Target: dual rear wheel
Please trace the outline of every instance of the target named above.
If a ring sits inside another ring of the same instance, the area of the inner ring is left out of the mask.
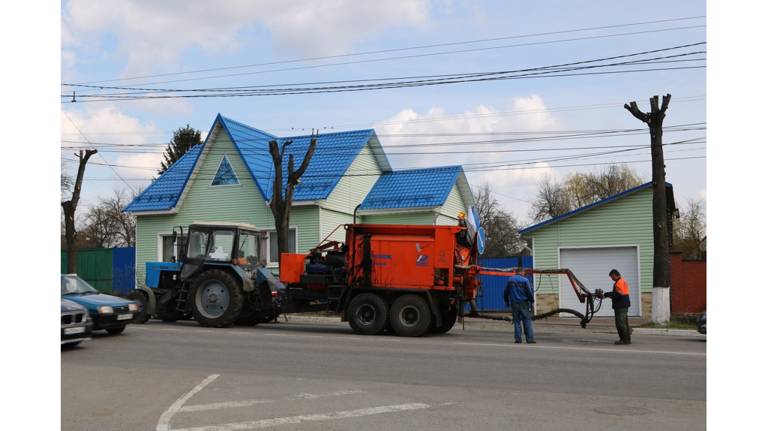
[[[397,297],[389,307],[381,296],[367,292],[356,295],[350,302],[347,309],[347,317],[350,325],[355,332],[367,335],[373,335],[381,333],[390,327],[398,336],[419,337],[429,332],[438,333],[444,333],[452,328],[456,320],[456,314],[449,311],[443,314],[442,318],[443,322],[439,327],[435,326],[433,316],[427,301],[421,296],[413,294],[405,294]]]

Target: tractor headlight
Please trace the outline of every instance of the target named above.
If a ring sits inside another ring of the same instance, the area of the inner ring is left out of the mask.
[[[98,307],[98,313],[101,314],[113,314],[114,312],[113,308],[110,306],[102,306]]]
[[[137,304],[135,303],[130,303],[128,306],[129,311],[134,312],[138,312],[139,308]]]

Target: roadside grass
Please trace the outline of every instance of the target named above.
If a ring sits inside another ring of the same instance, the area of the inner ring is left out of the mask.
[[[697,316],[675,316],[665,325],[659,325],[652,322],[649,322],[639,325],[639,327],[644,328],[653,328],[674,329],[678,329],[697,330],[697,324],[696,320]]]

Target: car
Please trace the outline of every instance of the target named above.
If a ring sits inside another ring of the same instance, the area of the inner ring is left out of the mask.
[[[93,330],[105,330],[110,334],[116,335],[121,333],[125,330],[126,326],[134,321],[136,315],[139,311],[139,305],[135,302],[118,297],[101,293],[84,280],[75,274],[61,274],[61,293],[63,298],[76,303],[87,309],[90,318],[93,322]]]
[[[73,347],[84,341],[90,340],[92,331],[93,323],[86,308],[74,302],[65,299],[61,299],[61,346]]]
[[[706,334],[706,312],[704,312],[698,317],[697,322],[697,328],[698,332],[702,334]]]

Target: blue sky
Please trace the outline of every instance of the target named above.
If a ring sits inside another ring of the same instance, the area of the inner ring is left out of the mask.
[[[704,1],[663,2],[569,1],[518,2],[514,1],[295,1],[164,2],[130,1],[118,2],[74,1],[62,2],[62,82],[78,83],[201,69],[546,32],[706,15]],[[513,80],[351,93],[215,99],[175,99],[62,104],[62,140],[83,140],[70,119],[91,142],[131,145],[168,142],[172,130],[188,123],[206,133],[218,113],[279,135],[303,134],[311,128],[342,130],[375,127],[384,146],[444,142],[459,138],[386,136],[401,133],[440,133],[615,129],[638,128],[643,125],[622,108],[624,101],[635,100],[648,110],[648,96],[670,92],[673,96],[665,125],[705,122],[706,69],[693,69],[607,75]],[[706,41],[705,19],[681,21],[427,49],[183,75],[115,81],[104,85],[139,85],[183,88],[267,84],[502,70],[556,64]],[[561,178],[571,172],[602,169],[606,166],[556,168],[557,161],[527,169],[467,173],[473,187],[490,182],[500,202],[524,223],[528,218],[529,201],[534,199],[537,184],[545,175]],[[389,158],[395,168],[545,158],[571,153],[538,152],[521,153],[396,156]],[[705,159],[667,161],[667,179],[674,184],[677,202],[705,198],[706,182]],[[146,185],[160,157],[155,151],[142,154],[102,151],[101,155],[110,163],[138,168],[116,168],[135,189]],[[657,32],[456,53],[275,72],[269,70],[415,54],[647,31]],[[108,166],[90,165],[84,189],[84,203],[127,187]],[[514,144],[522,148],[646,144],[648,134],[634,136],[541,143]],[[650,150],[578,160],[580,164],[649,159]],[[705,156],[705,144],[667,147],[667,158]],[[665,134],[666,142],[705,136],[705,129]],[[153,82],[199,77],[238,72],[246,75],[159,84]],[[650,179],[650,163],[629,164],[646,179]],[[62,157],[71,159],[72,150],[62,150]],[[514,148],[511,144],[481,148]],[[71,170],[74,164],[63,161],[63,166]]]

